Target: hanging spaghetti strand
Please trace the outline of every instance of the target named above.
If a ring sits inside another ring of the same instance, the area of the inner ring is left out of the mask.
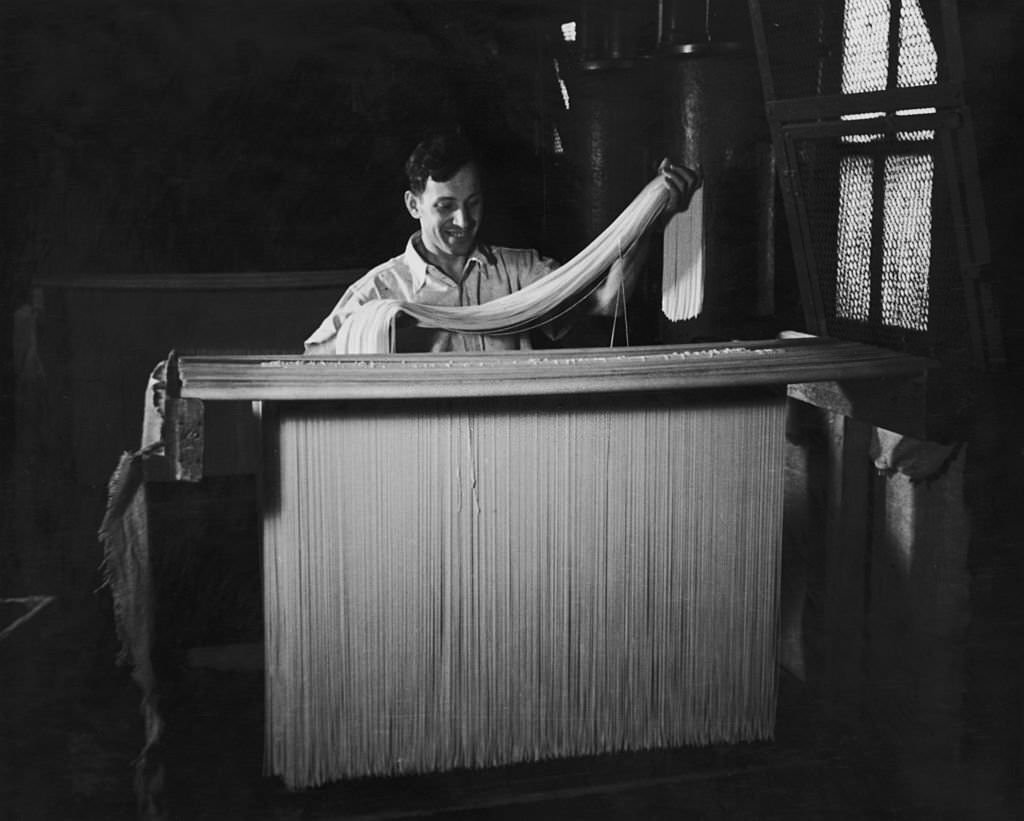
[[[570,404],[556,398],[519,398],[493,405],[461,400],[425,400],[412,409],[380,401],[337,408],[285,407],[267,421],[278,453],[279,497],[265,515],[264,545],[267,574],[267,767],[290,787],[316,786],[339,778],[446,770],[625,750],[770,738],[774,727],[784,400],[759,398],[718,404],[634,394]]]
[[[699,188],[694,192],[688,210],[673,215],[664,232],[662,288],[662,312],[669,320],[676,321],[695,318],[703,308],[705,272],[704,243],[704,197],[703,188]]]

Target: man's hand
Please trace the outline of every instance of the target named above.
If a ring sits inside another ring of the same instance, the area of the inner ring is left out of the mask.
[[[674,165],[665,157],[658,167],[658,171],[672,196],[667,210],[669,214],[679,211],[685,211],[694,193],[702,183],[701,175],[696,171],[685,166]]]

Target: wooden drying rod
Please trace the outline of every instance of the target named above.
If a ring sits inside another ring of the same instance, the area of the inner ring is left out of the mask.
[[[202,477],[203,401],[335,401],[444,399],[521,396],[582,396],[629,392],[696,391],[760,388],[788,391],[790,396],[853,416],[861,405],[875,414],[907,415],[906,425],[919,413],[924,382],[934,361],[860,343],[792,333],[779,339],[628,348],[519,351],[479,354],[434,354],[312,357],[306,356],[171,356],[164,362],[155,400],[163,412],[163,453],[158,448],[146,473],[149,479],[194,481]]]

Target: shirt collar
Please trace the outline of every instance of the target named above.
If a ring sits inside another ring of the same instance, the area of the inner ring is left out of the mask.
[[[430,268],[434,268],[420,254],[416,248],[414,241],[420,237],[420,232],[415,232],[408,239],[403,256],[403,260],[410,272],[415,289],[418,290],[424,286],[430,277]],[[497,262],[493,252],[485,243],[478,243],[467,259],[467,267],[474,263],[482,266],[493,265]]]
[[[403,256],[403,260],[410,272],[415,289],[418,290],[426,284],[428,278],[427,269],[427,263],[415,248],[414,240],[419,236],[419,231],[409,237]]]

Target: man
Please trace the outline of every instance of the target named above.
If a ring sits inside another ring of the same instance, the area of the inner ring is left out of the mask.
[[[420,229],[409,238],[404,253],[374,268],[352,285],[324,321],[305,342],[306,354],[334,354],[337,332],[356,307],[379,298],[441,306],[474,306],[513,293],[555,270],[559,264],[531,250],[490,246],[476,241],[485,205],[479,166],[467,141],[457,134],[440,134],[422,141],[405,164],[409,186],[404,195],[407,210]],[[434,352],[530,349],[529,334],[499,335],[460,334],[431,328],[419,345]],[[629,294],[643,258],[628,271],[609,275],[584,308],[595,314],[609,314],[622,294]],[[675,167],[665,161],[659,170],[674,199],[674,207],[685,207],[700,181],[691,169]],[[555,339],[563,329],[548,325],[544,330]]]

